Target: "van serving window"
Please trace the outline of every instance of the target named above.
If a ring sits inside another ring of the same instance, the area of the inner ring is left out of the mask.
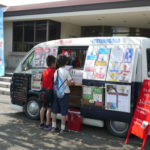
[[[89,46],[67,46],[63,47],[59,47],[58,54],[68,54],[66,55],[70,56],[70,60],[68,65],[72,65],[74,69],[75,68],[82,68],[84,67],[85,57],[86,59],[86,54],[88,47]]]
[[[150,48],[148,49],[147,49],[146,53],[147,51],[147,73],[149,78],[150,76]]]

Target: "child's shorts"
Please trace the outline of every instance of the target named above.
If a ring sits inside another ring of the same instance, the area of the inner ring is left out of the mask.
[[[51,90],[42,90],[41,96],[42,102],[42,107],[47,108],[51,108],[52,107],[53,95],[53,91]]]
[[[54,99],[52,107],[52,112],[56,114],[59,113],[61,113],[62,116],[66,116],[68,113],[68,106],[69,94],[65,94],[63,98],[60,99],[56,97],[58,96],[54,95]]]

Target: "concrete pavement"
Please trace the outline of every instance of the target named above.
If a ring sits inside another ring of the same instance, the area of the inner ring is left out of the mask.
[[[83,130],[79,133],[75,132],[71,132],[61,136],[61,135],[57,134],[53,134],[49,131],[46,131],[39,129],[39,120],[35,121],[29,119],[23,114],[25,113],[19,113],[13,110],[11,110],[9,106],[10,100],[9,96],[1,95],[0,96],[0,150],[136,150],[134,149],[139,150],[141,149],[142,140],[132,135],[131,136],[127,145],[123,144],[125,143],[125,139],[116,137],[113,136],[108,133],[106,128],[98,128],[90,126],[83,126]],[[148,138],[146,145],[145,150],[149,150],[150,148],[150,138]],[[60,123],[59,120],[58,123]]]

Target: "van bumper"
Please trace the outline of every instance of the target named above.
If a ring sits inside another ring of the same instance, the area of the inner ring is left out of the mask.
[[[97,127],[104,127],[104,121],[103,120],[99,120],[88,118],[83,118],[82,122],[83,120],[83,124],[88,125],[94,126]],[[57,114],[57,119],[60,119],[61,121],[61,114]]]
[[[20,111],[18,112],[23,112],[23,106],[19,106],[14,104],[10,104],[10,108],[13,110]]]

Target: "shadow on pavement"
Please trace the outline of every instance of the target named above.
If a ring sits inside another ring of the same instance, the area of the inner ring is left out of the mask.
[[[0,121],[2,117],[6,118],[2,124],[0,124],[0,149],[5,150],[11,149],[12,150],[46,150],[78,150],[76,149],[85,150],[130,150],[136,150],[134,149],[140,150],[141,144],[142,144],[142,140],[141,140],[136,137],[132,135],[131,136],[127,145],[124,144],[126,139],[122,138],[118,138],[113,136],[109,134],[105,128],[100,128],[89,126],[85,126],[84,124],[82,132],[73,132],[73,131],[63,135],[55,134],[57,133],[54,134],[49,131],[45,131],[41,129],[39,129],[39,120],[31,120],[25,117],[24,113],[1,113],[0,116]],[[148,137],[145,150],[148,150],[150,147],[150,140]],[[60,121],[58,121],[58,124],[60,124]]]

